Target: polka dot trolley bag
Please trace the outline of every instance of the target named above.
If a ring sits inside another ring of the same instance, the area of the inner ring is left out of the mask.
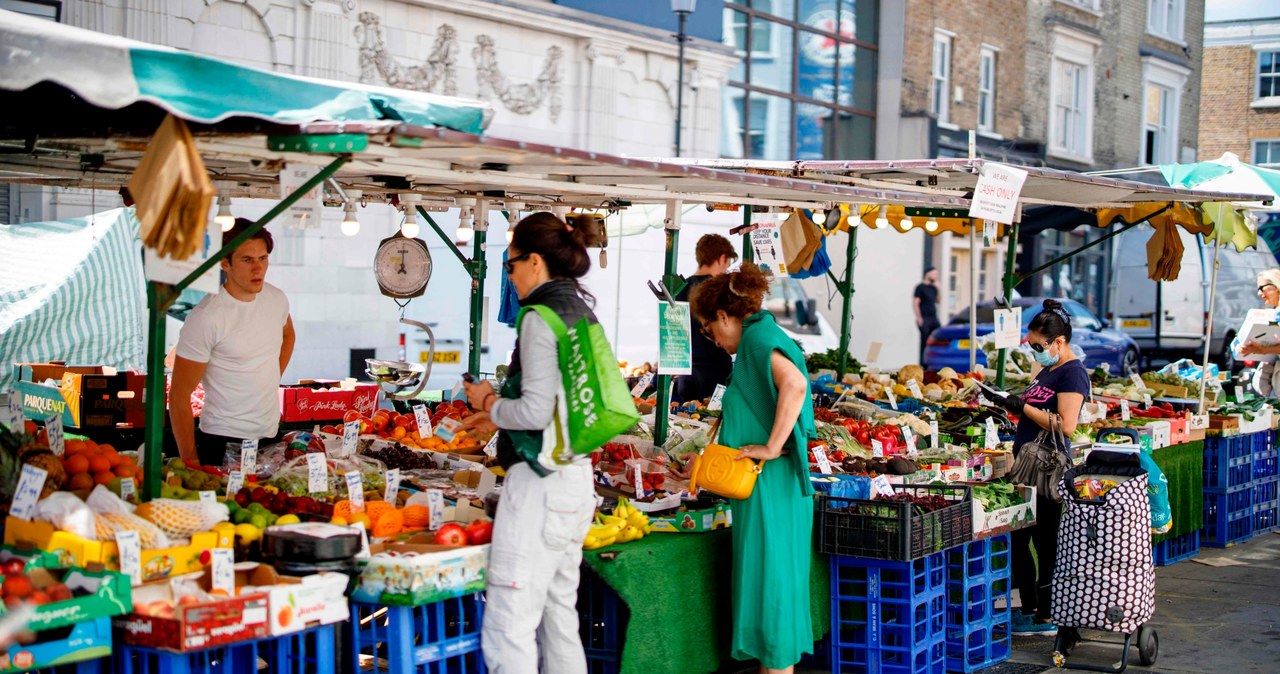
[[[1151,539],[1151,513],[1148,496],[1148,479],[1135,454],[1098,450],[1091,453],[1086,464],[1066,471],[1059,485],[1065,507],[1058,536],[1057,562],[1052,581],[1051,619],[1059,626],[1095,629],[1130,634],[1153,616],[1155,605],[1155,577]]]

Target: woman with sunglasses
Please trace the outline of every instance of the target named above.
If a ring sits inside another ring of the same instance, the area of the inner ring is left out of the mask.
[[[1068,315],[1060,302],[1049,298],[1029,324],[1026,340],[1042,369],[1023,395],[1006,395],[999,403],[1012,414],[1020,416],[1013,448],[1015,458],[1024,445],[1049,428],[1051,413],[1060,416],[1062,432],[1069,438],[1075,430],[1083,404],[1090,391],[1089,372],[1071,349],[1072,326]],[[1062,505],[1046,494],[1036,494],[1037,520],[1035,525],[1012,532],[1012,576],[1021,598],[1021,610],[1013,613],[1012,628],[1013,633],[1048,635],[1056,634],[1058,628],[1050,622],[1050,589],[1056,558],[1058,532]],[[1034,541],[1036,557],[1032,557],[1031,546]],[[1060,451],[1069,452],[1070,447],[1062,447]]]
[[[542,448],[542,432],[552,425],[557,391],[561,384],[557,337],[538,313],[530,311],[522,315],[507,378],[500,396],[488,382],[464,383],[469,404],[479,412],[466,420],[464,428],[499,429],[497,455],[506,477],[495,520],[487,572],[488,587],[482,637],[484,657],[489,671],[505,674],[537,674],[541,659],[542,671],[572,674],[587,673],[576,608],[582,548],[596,505],[590,459],[585,454],[569,466],[540,477],[515,449]],[[597,322],[590,305],[594,299],[578,283],[591,267],[587,246],[598,245],[594,228],[574,227],[546,212],[532,214],[516,224],[504,268],[516,290],[522,307],[549,306],[569,327],[583,318]]]
[[[1276,368],[1275,358],[1271,358],[1268,362],[1260,362],[1255,372],[1252,384],[1258,394],[1268,398],[1280,389],[1280,368]],[[1280,304],[1280,269],[1273,268],[1260,272],[1257,277],[1257,294],[1269,309],[1275,310]],[[1251,356],[1271,356],[1280,355],[1280,346],[1264,346],[1252,340],[1244,341],[1247,325],[1251,320],[1245,319],[1246,326],[1242,326],[1231,346],[1233,352],[1239,359],[1247,359]],[[1275,316],[1272,320],[1280,319],[1280,312]]]
[[[733,500],[732,617],[731,656],[738,660],[758,660],[763,671],[791,673],[802,654],[813,650],[809,584],[813,503],[807,458],[808,440],[817,437],[804,354],[761,306],[770,284],[755,265],[745,265],[741,271],[715,276],[703,282],[691,296],[691,312],[713,344],[736,357],[723,399],[720,443],[740,449],[737,459],[764,462],[751,495],[746,500]]]

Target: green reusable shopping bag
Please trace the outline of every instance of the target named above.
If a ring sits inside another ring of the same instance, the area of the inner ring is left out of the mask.
[[[569,454],[588,454],[636,424],[640,417],[612,350],[600,325],[592,323],[584,316],[569,329],[552,309],[541,304],[521,309],[517,322],[530,310],[536,310],[557,337],[562,386],[557,396],[555,418],[551,428],[545,431],[539,463],[550,470],[566,462],[566,447]]]

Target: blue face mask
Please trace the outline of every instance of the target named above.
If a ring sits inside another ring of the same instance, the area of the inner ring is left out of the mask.
[[[1049,367],[1055,364],[1059,361],[1059,356],[1051,354],[1046,348],[1046,350],[1037,352],[1033,350],[1033,356],[1037,363],[1044,367]]]

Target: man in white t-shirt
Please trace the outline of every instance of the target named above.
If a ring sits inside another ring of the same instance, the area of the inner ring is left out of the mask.
[[[273,243],[271,235],[263,228],[219,263],[227,278],[221,293],[209,295],[190,313],[182,328],[176,350],[170,393],[170,417],[180,456],[186,463],[222,466],[227,444],[239,445],[245,439],[273,439],[279,429],[278,385],[291,356],[295,339],[287,297],[277,288],[264,282]],[[189,403],[191,393],[202,380],[206,394],[198,430]],[[234,227],[223,234],[224,245],[254,223],[238,218]]]

